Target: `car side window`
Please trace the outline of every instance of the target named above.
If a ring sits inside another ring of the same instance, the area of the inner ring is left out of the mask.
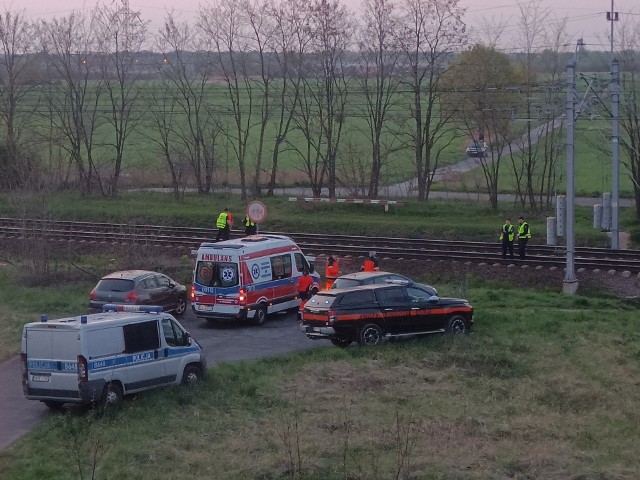
[[[339,306],[343,307],[345,306],[350,307],[354,306],[371,305],[375,300],[372,290],[363,290],[361,291],[357,291],[346,293],[339,302]]]
[[[403,287],[396,287],[394,288],[384,288],[376,290],[376,295],[378,299],[381,304],[386,306],[395,305],[401,305],[406,303],[406,298]]]
[[[184,346],[184,338],[183,331],[176,325],[174,321],[168,318],[163,318],[161,322],[162,329],[165,340],[168,346]]]
[[[421,289],[413,287],[409,287],[405,290],[407,290],[407,294],[411,303],[427,303],[431,295]]]
[[[151,290],[157,288],[157,283],[154,277],[147,277],[141,282],[142,286],[145,290]]]
[[[155,278],[159,286],[164,288],[168,288],[170,284],[171,283],[169,278],[163,275],[156,275]]]
[[[383,284],[387,282],[387,281],[390,277],[386,275],[383,275],[373,278],[373,282],[371,283],[378,284]]]

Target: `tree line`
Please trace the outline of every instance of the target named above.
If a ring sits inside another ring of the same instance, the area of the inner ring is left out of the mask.
[[[149,22],[125,0],[120,0],[48,20],[28,21],[24,13],[6,9],[0,16],[0,119],[0,167],[2,188],[14,188],[46,181],[59,188],[77,188],[84,194],[117,195],[126,158],[134,156],[130,143],[133,134],[142,135],[164,161],[177,199],[188,183],[204,194],[215,190],[222,165],[231,165],[243,197],[275,194],[284,153],[291,157],[316,196],[325,189],[334,198],[338,187],[347,187],[360,196],[377,198],[398,154],[410,157],[417,198],[426,202],[443,154],[460,136],[489,145],[489,156],[478,158],[492,206],[496,209],[500,169],[512,169],[522,207],[547,208],[557,188],[556,164],[563,151],[563,72],[568,59],[566,22],[550,22],[551,14],[539,1],[520,5],[518,56],[509,56],[497,50],[501,27],[479,28],[472,43],[459,0],[364,0],[358,16],[338,0],[211,0],[200,7],[192,20],[183,21],[169,11],[159,31],[149,32]],[[360,118],[356,133],[366,147],[356,143],[345,125],[348,115]],[[212,99],[212,86],[224,92],[224,105]]]

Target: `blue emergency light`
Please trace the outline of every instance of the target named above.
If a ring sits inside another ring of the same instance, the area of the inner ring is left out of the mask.
[[[163,306],[133,305],[127,305],[105,304],[102,308],[102,312],[107,312],[111,311],[116,312],[123,312],[146,313],[159,313],[163,312]]]

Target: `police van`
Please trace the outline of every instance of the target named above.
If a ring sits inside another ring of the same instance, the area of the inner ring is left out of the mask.
[[[269,234],[260,234],[214,243],[202,243],[197,252],[190,298],[193,310],[198,318],[209,320],[227,319],[232,320],[250,319],[257,325],[263,324],[268,314],[289,309],[295,310],[301,304],[296,283],[304,270],[308,270],[313,278],[312,293],[319,290],[320,276],[314,272],[313,265],[292,239],[286,236]]]
[[[23,392],[27,399],[43,401],[50,409],[58,409],[65,403],[117,403],[125,395],[164,385],[186,383],[202,379],[206,371],[206,358],[200,346],[172,315],[162,312],[162,306],[144,306],[104,305],[102,313],[52,320],[43,315],[40,322],[27,323],[23,328],[21,355]]]

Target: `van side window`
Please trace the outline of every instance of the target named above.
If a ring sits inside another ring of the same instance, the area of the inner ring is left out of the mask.
[[[291,256],[289,253],[284,255],[278,255],[271,257],[270,261],[271,261],[272,276],[273,280],[278,279],[288,278],[292,276],[292,267]]]
[[[167,318],[162,318],[161,323],[162,329],[165,340],[168,346],[181,346],[185,345],[183,332],[171,319]]]
[[[302,272],[305,270],[310,270],[309,264],[305,258],[302,253],[295,253],[294,255],[296,266],[296,268],[298,272]]]
[[[123,326],[123,330],[125,343],[125,353],[132,353],[157,349],[160,344],[158,331],[157,320],[152,321],[137,323]]]

